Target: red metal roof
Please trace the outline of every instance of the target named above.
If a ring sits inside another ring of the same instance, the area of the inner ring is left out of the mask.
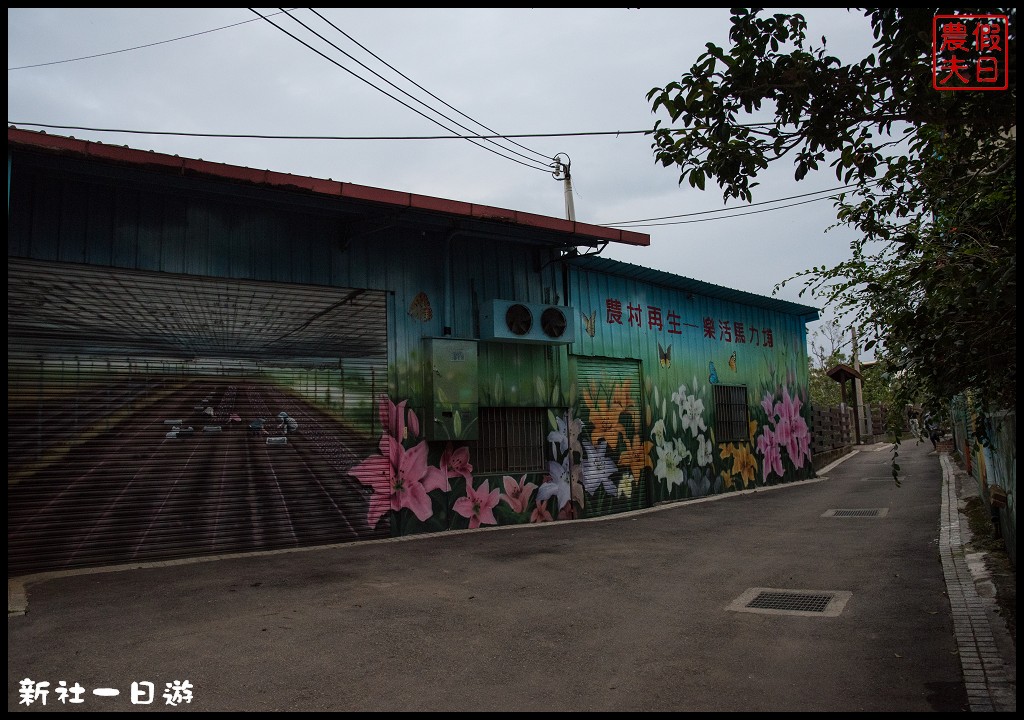
[[[299,189],[321,195],[341,197],[400,207],[432,211],[450,215],[493,220],[577,236],[589,241],[606,241],[639,246],[649,246],[650,235],[512,210],[354,184],[194,159],[38,132],[8,126],[8,146],[23,147],[148,168],[176,171],[182,174],[219,178],[236,182],[290,189]]]

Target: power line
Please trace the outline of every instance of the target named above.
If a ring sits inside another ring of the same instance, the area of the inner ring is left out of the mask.
[[[723,216],[671,222],[663,222],[632,225],[627,228],[628,229],[639,227],[649,227],[671,225],[686,224],[729,219],[736,217],[767,212],[801,205],[827,199],[833,199],[837,196],[826,196],[771,208],[767,208],[748,212],[740,212]]]
[[[450,128],[397,97],[389,93],[310,45],[285,29],[271,21],[268,17],[262,15],[253,8],[248,8],[265,20],[271,25],[341,69],[385,95],[430,121],[448,131],[453,132]],[[493,149],[469,139],[468,141],[475,145],[504,158],[533,169],[550,173],[550,168],[531,165],[512,157],[503,154]]]
[[[409,82],[445,106],[454,111],[498,137],[506,138],[509,136],[499,136],[496,131],[479,121],[454,107],[413,80],[360,43],[347,33],[342,30],[314,9],[309,9],[325,22],[367,53]],[[517,142],[511,141],[515,145],[538,156],[546,161],[552,159],[545,155]]]
[[[338,51],[391,86],[428,110],[442,117],[468,132],[472,132],[472,130],[450,117],[432,107],[395,84],[328,40],[322,35],[311,28],[300,20],[289,13],[286,13],[290,18]],[[501,149],[519,156],[531,163],[537,163],[536,160],[515,150],[503,147],[492,140],[486,141]],[[337,29],[333,24],[325,20],[328,24]],[[549,158],[542,156],[546,162]]]
[[[456,140],[515,138],[574,137],[595,136],[612,136],[646,134],[653,134],[653,129],[641,130],[586,131],[579,132],[494,134],[490,135],[482,134],[427,136],[349,136],[327,135],[281,135],[259,134],[217,133],[202,133],[104,128],[12,121],[8,121],[9,125],[117,133],[154,135],[205,137],[229,139],[313,140],[366,141]],[[693,127],[682,129],[671,129],[675,133],[691,132],[707,128]]]
[[[224,26],[148,44],[101,53],[62,60],[12,67],[8,67],[9,71],[40,67],[91,59],[137,50],[199,36],[257,21],[255,18]],[[271,16],[280,14],[285,11],[276,13],[272,13]]]
[[[644,223],[648,222],[716,213],[729,212],[738,208],[721,208],[721,209],[687,213],[651,218],[605,223],[596,223],[605,226],[621,226],[632,225],[636,223]],[[857,185],[847,185],[834,188],[806,193],[772,200],[759,202],[750,204],[744,207],[752,207],[786,201],[823,193],[829,193],[857,187]]]

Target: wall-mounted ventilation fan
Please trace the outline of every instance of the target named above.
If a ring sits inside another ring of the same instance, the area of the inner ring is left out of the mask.
[[[561,339],[564,335],[567,328],[567,322],[564,308],[558,307],[548,307],[541,315],[541,327],[545,335],[553,339]]]
[[[575,325],[570,321],[578,316],[572,307],[494,299],[487,302],[481,307],[480,318],[480,340],[488,340],[553,345],[573,343],[575,338]]]
[[[509,306],[505,314],[505,320],[508,330],[516,336],[524,336],[528,335],[533,325],[533,315],[528,307],[520,303],[516,303]]]

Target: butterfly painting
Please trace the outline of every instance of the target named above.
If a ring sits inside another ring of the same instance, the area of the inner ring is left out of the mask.
[[[734,372],[738,371],[737,370],[737,356],[736,351],[733,351],[728,361],[729,368]]]
[[[667,348],[663,348],[658,342],[659,358],[661,367],[666,368],[671,368],[671,343]]]
[[[595,335],[596,331],[596,309],[588,316],[581,312],[586,332],[592,339]]]
[[[429,321],[432,317],[432,311],[429,299],[425,292],[421,291],[415,296],[410,305],[408,312],[410,316],[423,322]]]
[[[715,366],[713,361],[709,361],[709,382],[713,384],[717,384],[719,380]]]

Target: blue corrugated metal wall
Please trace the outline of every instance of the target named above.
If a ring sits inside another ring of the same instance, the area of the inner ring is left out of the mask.
[[[382,447],[401,448],[391,459],[396,475],[414,461],[423,496],[374,499],[370,514],[396,517],[399,532],[573,517],[584,511],[583,478],[593,487],[641,489],[642,502],[687,498],[751,485],[806,477],[812,473],[802,440],[809,414],[804,318],[754,303],[731,302],[613,273],[562,266],[556,247],[512,241],[511,234],[473,232],[379,213],[380,207],[364,206],[372,221],[363,223],[355,206],[339,208],[303,195],[241,187],[225,182],[179,178],[49,158],[11,167],[8,256],[147,271],[383,291],[388,294],[388,399],[381,404]],[[473,444],[426,442],[423,425],[428,419],[427,338],[479,339],[481,310],[493,299],[571,306],[576,340],[571,346],[477,341],[479,406],[543,410],[547,467],[516,476],[472,470]],[[715,386],[741,388],[750,417],[749,432],[724,442],[715,436]],[[577,378],[577,358],[630,360],[638,372],[603,378],[598,361]],[[494,507],[495,516],[459,515],[472,495],[476,507]]]
[[[751,485],[809,477],[812,473],[808,448],[810,415],[807,386],[806,326],[800,317],[757,306],[729,302],[639,280],[584,270],[573,270],[570,283],[570,302],[579,309],[577,340],[571,351],[578,356],[639,359],[643,368],[646,435],[649,451],[648,471],[653,474],[653,500],[687,498]],[[726,442],[715,436],[715,386],[737,388],[748,404],[749,432],[743,439],[732,437]],[[598,408],[605,409],[616,389],[579,387],[575,412],[585,421]]]
[[[51,172],[20,170],[16,163],[11,191],[14,210],[9,220],[9,256],[204,276],[387,290],[394,295],[392,393],[423,407],[423,338],[445,336],[446,303],[451,337],[476,338],[479,306],[493,297],[530,302],[555,302],[564,295],[559,265],[551,262],[553,250],[460,233],[448,240],[444,234],[394,226],[352,236],[338,220],[325,215],[207,193],[148,188],[129,180],[103,183],[54,178]],[[547,405],[551,399],[537,397],[535,376],[552,383],[564,369],[564,352],[535,346],[481,346],[481,386],[484,404],[495,401],[495,377],[508,378],[501,403],[515,405]],[[445,277],[451,277],[447,295]]]

